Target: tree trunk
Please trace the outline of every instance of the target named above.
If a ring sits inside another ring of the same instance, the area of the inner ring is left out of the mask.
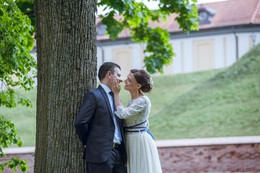
[[[82,147],[75,131],[74,121],[83,100],[84,95],[88,90],[96,87],[96,66],[97,62],[96,55],[96,35],[95,16],[97,1],[93,0],[35,0],[36,18],[37,61],[38,65],[37,107],[36,136],[36,141],[35,164],[34,171],[37,173],[50,173],[54,172],[65,173],[82,173],[85,169],[85,163],[82,159]]]

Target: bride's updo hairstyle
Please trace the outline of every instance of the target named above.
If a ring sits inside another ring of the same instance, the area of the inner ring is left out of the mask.
[[[142,69],[138,70],[140,69],[133,69],[129,71],[134,75],[134,76],[138,84],[142,85],[141,86],[140,90],[145,93],[151,92],[152,88],[153,88],[153,84],[151,82],[151,75],[146,71]]]

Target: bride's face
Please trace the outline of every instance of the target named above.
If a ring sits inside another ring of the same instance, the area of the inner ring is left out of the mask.
[[[130,91],[135,91],[139,88],[137,87],[141,84],[138,84],[133,74],[133,73],[130,72],[128,75],[126,80],[124,81],[125,83],[124,89],[129,91],[132,92]]]

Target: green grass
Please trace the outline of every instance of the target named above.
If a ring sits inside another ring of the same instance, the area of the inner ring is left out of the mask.
[[[17,131],[18,129],[18,134],[21,139],[23,143],[23,146],[34,146],[35,144],[36,124],[36,88],[34,88],[34,89],[27,92],[26,92],[22,90],[16,90],[17,94],[17,96],[15,97],[21,96],[27,98],[31,100],[33,104],[33,108],[29,108],[18,104],[16,108],[11,108],[13,109],[2,107],[0,107],[0,115],[2,115],[13,122],[15,124]],[[14,146],[12,147],[16,147],[18,146]]]
[[[152,103],[151,117],[162,110],[165,105],[166,105],[172,100],[176,98],[182,94],[188,91],[201,82],[206,80],[223,70],[212,70],[210,71],[193,73],[191,74],[184,74],[165,76],[159,76],[153,77],[154,84],[154,88],[152,92],[148,96]],[[36,122],[35,118],[36,110],[36,87],[33,91],[25,92],[18,90],[18,95],[28,98],[32,101],[33,105],[33,109],[32,109],[18,105],[15,109],[9,109],[4,107],[0,107],[0,114],[4,115],[14,123],[18,131],[18,134],[23,142],[23,146],[34,146],[35,144]],[[123,104],[126,106],[130,97],[129,92],[122,89],[120,94]],[[122,84],[122,88],[125,86]]]
[[[192,138],[218,137],[231,136],[245,136],[260,135],[260,46],[257,46],[243,57],[239,61],[229,68],[225,69],[215,70],[185,74],[162,76],[153,76],[154,86],[152,93],[148,94],[152,104],[152,108],[149,120],[151,131],[156,139],[169,139]],[[11,109],[0,107],[0,114],[4,115],[14,123],[25,146],[31,146],[35,145],[35,137],[36,89],[28,92],[18,91],[19,95],[24,96],[32,101],[34,105],[32,109],[18,105],[16,109]],[[130,96],[128,92],[122,89],[121,96],[124,105],[126,106]]]
[[[152,78],[154,85],[154,87],[151,93],[145,94],[149,97],[152,104],[151,112],[150,117],[161,111],[162,108],[167,105],[179,96],[184,93],[188,91],[197,85],[201,82],[206,80],[215,75],[219,72],[223,70],[222,69],[220,70],[215,70],[200,72],[188,74],[168,75],[166,76],[156,76]],[[130,98],[130,96],[129,92],[123,89],[121,91],[120,98],[121,98],[124,105],[125,106],[126,106]],[[124,84],[123,83],[122,88],[123,88]]]
[[[159,112],[155,113],[150,119],[150,127],[152,132],[157,139],[168,139],[191,138],[219,137],[232,136],[245,136],[260,135],[260,45],[259,45],[242,57],[239,61],[229,68],[219,73],[210,79],[203,82],[191,90],[169,101],[169,103],[161,108]]]

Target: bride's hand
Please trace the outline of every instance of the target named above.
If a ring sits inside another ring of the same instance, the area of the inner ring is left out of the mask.
[[[112,90],[114,94],[119,93],[121,89],[120,83],[118,82],[116,78],[112,78],[111,81],[111,90]]]

